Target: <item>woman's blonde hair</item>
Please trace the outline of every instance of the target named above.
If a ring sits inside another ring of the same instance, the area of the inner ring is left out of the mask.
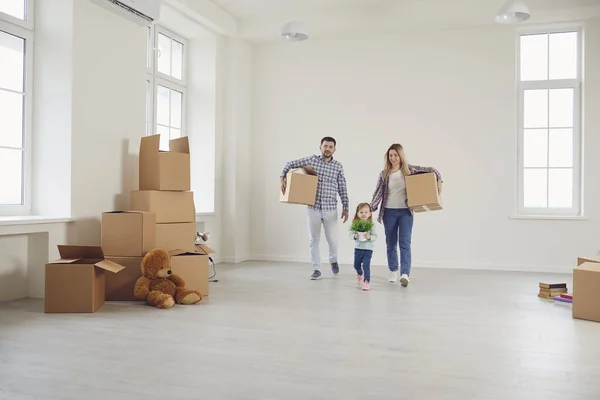
[[[360,220],[358,214],[361,209],[365,207],[368,207],[369,211],[371,214],[368,219],[370,221],[372,221],[372,209],[370,204],[365,202],[358,204],[358,205],[356,209],[355,215],[353,219],[353,222]]]
[[[394,150],[398,153],[400,160],[400,169],[405,177],[406,176],[410,175],[410,171],[408,162],[402,145],[395,143],[390,146],[386,152],[384,158],[384,178],[387,178],[392,168],[392,165],[389,156],[390,151]]]

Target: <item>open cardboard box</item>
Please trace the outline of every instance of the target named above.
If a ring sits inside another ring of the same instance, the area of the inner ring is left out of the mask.
[[[196,251],[173,250],[169,252],[171,255],[171,269],[173,273],[179,275],[186,282],[186,288],[198,290],[204,296],[209,296],[209,268],[210,254],[214,254],[214,250],[205,245],[196,245]]]
[[[437,176],[433,173],[417,173],[405,177],[407,195],[409,208],[416,212],[426,212],[438,210],[442,210],[442,205],[441,198],[438,192],[437,183]]]
[[[190,153],[189,144],[187,136],[176,139],[169,140],[169,151],[160,151],[160,135],[154,135],[141,138],[139,161],[139,190],[189,191],[191,187],[190,162]]]
[[[106,259],[101,246],[88,246],[58,245],[60,259],[47,263],[45,267],[45,313],[93,313],[100,309],[105,303],[105,291],[106,273],[117,274],[126,267]]]
[[[318,181],[317,172],[311,167],[306,165],[306,167],[290,170],[287,175],[287,185],[285,193],[282,193],[280,188],[280,202],[284,203],[310,205],[314,205],[316,200],[316,196]]]

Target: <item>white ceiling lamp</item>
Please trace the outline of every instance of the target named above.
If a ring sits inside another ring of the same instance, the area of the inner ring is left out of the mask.
[[[285,24],[282,29],[282,33],[283,38],[289,41],[303,41],[308,39],[308,34],[306,30],[300,23],[295,21],[292,21]]]
[[[495,19],[496,23],[511,24],[523,22],[529,19],[531,15],[530,11],[526,4],[521,0],[508,0],[500,9]]]

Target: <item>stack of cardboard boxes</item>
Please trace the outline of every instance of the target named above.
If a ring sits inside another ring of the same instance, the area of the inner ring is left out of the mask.
[[[135,282],[141,275],[141,263],[145,254],[155,248],[161,248],[170,251],[172,272],[184,278],[187,288],[198,290],[204,296],[208,296],[209,258],[213,251],[205,245],[195,245],[195,210],[190,175],[190,157],[188,137],[170,140],[170,152],[159,151],[160,135],[142,137],[139,158],[139,189],[130,193],[130,211],[110,211],[102,214],[102,246],[59,246],[60,259],[46,265],[46,312],[96,312],[106,301],[127,301],[138,300],[133,295]]]

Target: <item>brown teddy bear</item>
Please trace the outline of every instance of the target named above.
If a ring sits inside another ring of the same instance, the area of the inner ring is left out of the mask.
[[[185,289],[185,283],[182,278],[172,273],[171,268],[171,257],[169,253],[162,249],[154,249],[146,254],[141,263],[141,269],[142,275],[136,282],[134,289],[134,296],[142,300],[146,300],[148,304],[160,308],[169,308],[173,307],[175,303],[188,305],[197,303],[202,300],[202,296],[198,291],[194,290]]]

